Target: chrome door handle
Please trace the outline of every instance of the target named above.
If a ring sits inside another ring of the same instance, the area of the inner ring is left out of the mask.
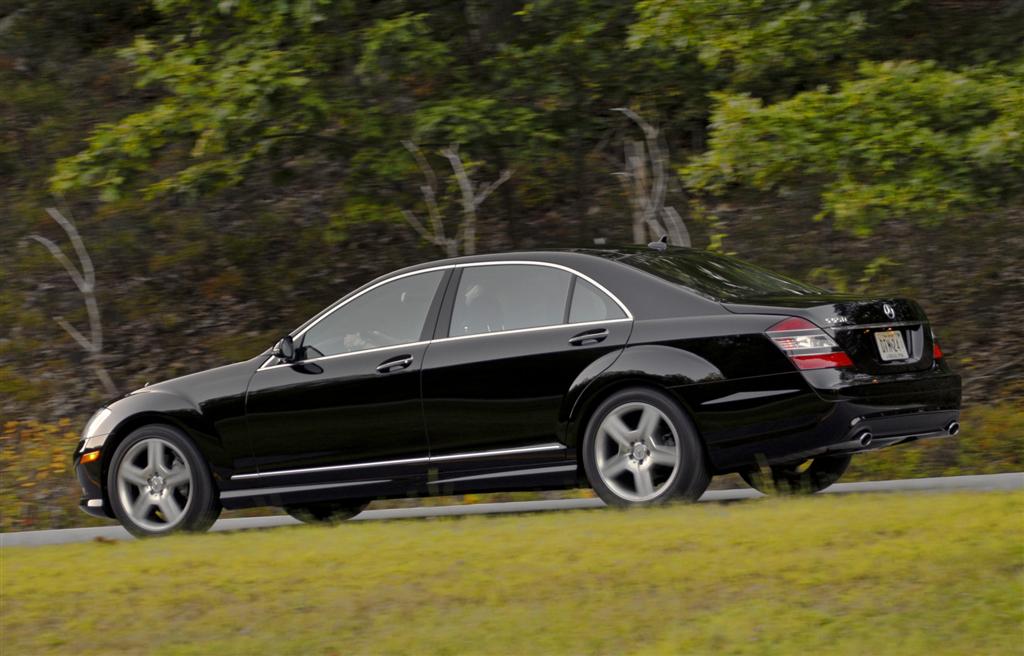
[[[388,373],[409,367],[415,359],[410,355],[406,355],[390,359],[385,361],[376,367],[376,371],[383,374]]]
[[[576,335],[569,339],[569,344],[573,346],[579,346],[591,343],[598,343],[604,340],[608,337],[609,333],[607,329],[594,329]]]

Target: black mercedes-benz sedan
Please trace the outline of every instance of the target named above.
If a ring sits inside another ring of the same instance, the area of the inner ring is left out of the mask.
[[[960,378],[949,369],[922,308],[909,298],[838,296],[732,258],[701,251],[653,244],[647,248],[521,252],[463,257],[416,265],[381,277],[344,296],[259,355],[246,361],[147,386],[104,406],[89,421],[74,456],[86,512],[117,519],[136,536],[208,528],[223,508],[277,505],[304,521],[331,521],[353,516],[375,498],[591,486],[608,505],[634,505],[700,498],[712,475],[738,471],[753,485],[768,491],[818,491],[839,479],[854,453],[958,432]]]

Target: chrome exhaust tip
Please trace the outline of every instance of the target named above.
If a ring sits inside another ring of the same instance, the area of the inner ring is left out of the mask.
[[[949,436],[955,436],[959,434],[960,430],[960,424],[956,421],[951,421],[946,427],[946,431]]]
[[[867,447],[872,443],[873,439],[873,435],[868,431],[864,431],[858,436],[857,441],[862,447]]]

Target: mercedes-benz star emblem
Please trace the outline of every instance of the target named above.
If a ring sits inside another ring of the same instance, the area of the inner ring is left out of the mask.
[[[886,303],[887,304],[883,304],[883,311],[886,316],[890,319],[895,319],[896,313],[894,309],[890,304]]]

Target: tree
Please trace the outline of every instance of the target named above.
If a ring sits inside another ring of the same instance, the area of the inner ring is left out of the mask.
[[[451,167],[461,195],[462,217],[454,237],[447,237],[446,223],[438,199],[440,190],[436,174],[419,147],[409,140],[402,144],[413,155],[425,178],[425,182],[420,188],[430,221],[426,223],[411,210],[403,209],[402,215],[418,234],[427,241],[442,249],[448,258],[458,255],[461,247],[462,254],[469,255],[475,254],[477,246],[476,231],[479,208],[488,197],[511,177],[512,171],[504,169],[495,181],[481,185],[473,182],[459,153],[458,144],[449,145],[441,151]]]
[[[693,190],[719,194],[738,184],[785,195],[791,187],[815,185],[821,189],[822,216],[832,216],[840,227],[864,236],[882,221],[907,217],[929,223],[998,204],[1024,193],[1024,60],[1007,70],[972,68],[957,71],[944,69],[932,63],[900,62],[864,63],[858,78],[843,83],[835,90],[824,88],[799,94],[788,100],[769,105],[746,94],[719,94],[712,122],[713,130],[709,151],[695,160],[684,172]]]
[[[690,235],[681,217],[674,207],[665,204],[665,198],[668,188],[668,157],[660,138],[659,130],[628,108],[617,108],[613,111],[621,112],[636,124],[643,132],[644,140],[628,140],[625,147],[625,170],[616,174],[622,182],[632,210],[632,230],[634,243],[641,244],[667,237],[673,245],[691,247]]]
[[[88,354],[90,366],[108,394],[117,395],[117,389],[102,362],[104,350],[102,320],[95,293],[96,289],[95,271],[92,260],[73,222],[64,216],[58,209],[50,207],[46,209],[47,214],[62,228],[70,240],[78,260],[77,267],[58,245],[49,239],[37,234],[30,234],[28,238],[37,242],[47,249],[57,262],[61,264],[83,297],[89,321],[89,336],[87,337],[61,316],[56,316],[52,319]]]

